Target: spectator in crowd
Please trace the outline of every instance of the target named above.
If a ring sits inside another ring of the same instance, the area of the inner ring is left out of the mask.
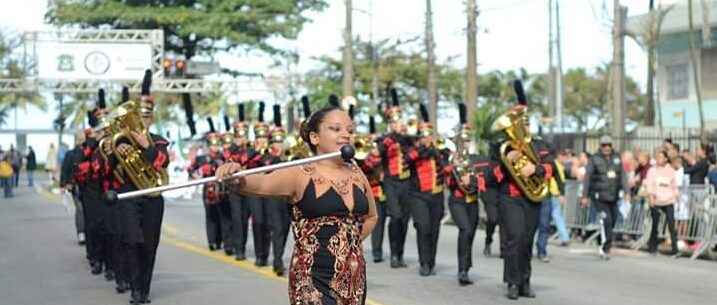
[[[581,152],[578,158],[573,163],[572,170],[571,168],[572,174],[572,176],[576,178],[579,182],[584,180],[586,167],[588,163],[589,158],[590,158],[589,154],[585,152]]]
[[[75,223],[79,245],[85,244],[85,220],[84,207],[80,199],[79,187],[75,182],[73,178],[73,171],[77,164],[79,164],[83,156],[82,151],[82,145],[85,141],[85,136],[84,131],[80,130],[75,135],[75,148],[67,152],[67,154],[63,159],[60,171],[60,189],[61,193],[65,192],[69,192],[72,196],[75,208]]]
[[[709,182],[713,187],[717,188],[717,166],[713,165],[712,165],[708,174],[708,178]]]
[[[34,183],[33,178],[33,174],[37,167],[36,158],[35,153],[31,145],[29,148],[28,152],[26,156],[27,163],[26,164],[26,173],[28,177],[28,185],[29,187],[33,187]]]
[[[9,153],[14,175],[11,181],[11,183],[13,187],[17,187],[19,186],[19,182],[20,170],[22,166],[22,160],[23,160],[22,156],[19,151],[14,148],[11,144],[11,148]]]
[[[57,151],[54,143],[50,143],[46,157],[45,169],[49,175],[51,182],[53,183],[57,181],[56,172],[58,168],[58,164]]]
[[[678,190],[675,171],[668,162],[668,155],[666,151],[662,150],[656,154],[655,158],[656,162],[656,166],[649,170],[645,183],[648,193],[648,200],[650,207],[652,222],[651,232],[649,242],[649,252],[653,255],[657,255],[658,237],[658,229],[660,217],[660,211],[665,214],[672,241],[676,241],[676,234],[674,218],[674,204],[678,198]],[[678,253],[676,242],[672,242],[672,250],[669,254],[674,256]]]
[[[9,154],[3,152],[0,157],[0,185],[4,191],[4,197],[8,198],[12,197],[12,181],[14,174],[13,169],[11,163],[11,158]]]
[[[561,241],[561,246],[567,246],[570,239],[565,223],[561,209],[561,204],[565,203],[565,191],[564,187],[565,179],[563,161],[564,157],[561,153],[554,162],[555,168],[555,172],[549,183],[549,193],[545,200],[542,202],[539,213],[537,248],[538,255],[538,259],[546,264],[550,260],[547,254],[547,245],[550,232],[550,223],[551,219],[554,221]]]
[[[709,170],[709,163],[707,159],[706,151],[706,147],[704,145],[700,145],[697,149],[695,155],[689,154],[685,154],[683,155],[687,162],[687,164],[685,167],[684,172],[690,176],[690,184],[695,185],[701,185],[705,183],[705,179]]]
[[[687,234],[689,214],[689,208],[688,204],[689,194],[689,177],[684,172],[683,161],[681,157],[675,157],[670,160],[671,167],[675,170],[675,177],[678,189],[678,196],[675,205],[675,216],[676,228],[679,235]],[[678,243],[678,249],[681,247]]]

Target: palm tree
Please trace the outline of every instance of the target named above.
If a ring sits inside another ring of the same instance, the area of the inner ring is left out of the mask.
[[[15,51],[20,45],[20,40],[15,37],[10,36],[0,31],[0,78],[21,79],[25,77],[28,66],[23,64],[15,55]],[[20,109],[27,111],[28,106],[34,106],[43,111],[47,110],[47,106],[43,98],[36,92],[24,92],[20,93],[0,93],[0,106],[12,108],[16,111]],[[17,121],[17,112],[15,112],[15,117]],[[28,65],[32,66],[32,62]]]
[[[7,121],[9,114],[9,107],[4,107],[0,108],[0,127],[4,126],[7,122]]]

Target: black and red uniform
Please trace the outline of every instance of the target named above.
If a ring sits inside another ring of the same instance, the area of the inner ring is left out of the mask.
[[[272,229],[269,208],[269,201],[278,199],[265,197],[249,196],[245,196],[251,210],[252,220],[252,231],[254,239],[254,253],[256,257],[255,265],[260,266],[266,266],[269,258],[269,249],[271,246],[271,235]],[[261,151],[251,148],[248,151],[247,169],[256,168],[281,162],[280,158],[271,154],[268,149]],[[273,257],[277,257],[275,252]],[[283,249],[280,251],[283,253]]]
[[[236,260],[245,260],[246,245],[248,238],[248,229],[249,219],[251,212],[249,204],[244,197],[236,192],[229,192],[228,197],[231,212],[232,228],[232,237]],[[241,165],[245,168],[248,162],[248,152],[247,148],[233,144],[227,149],[223,150],[224,161],[237,163]]]
[[[216,183],[208,183],[203,186],[202,194],[205,211],[205,222],[208,245],[210,250],[215,250],[223,247],[228,256],[233,254],[233,240],[231,236],[231,213],[227,197],[220,184]],[[190,166],[189,172],[196,176],[203,177],[209,177],[214,176],[217,168],[225,162],[222,154],[218,151],[209,151],[208,154],[196,157]]]
[[[151,284],[157,249],[160,241],[161,231],[164,209],[164,201],[161,195],[150,195],[121,201],[117,203],[119,211],[119,224],[120,232],[119,236],[124,257],[123,263],[126,267],[126,278],[129,280],[133,295],[139,294],[143,300],[149,300]],[[165,170],[169,166],[168,141],[161,136],[150,133],[153,145],[141,150],[141,154],[145,161],[158,171]],[[104,189],[113,189],[120,193],[138,190],[127,175],[121,171],[118,162],[113,157],[109,162],[106,172],[107,177],[104,183]],[[120,181],[112,172],[117,171]]]
[[[78,186],[81,200],[83,202],[86,224],[86,244],[87,252],[93,274],[100,274],[104,268],[109,268],[108,273],[112,273],[110,237],[107,224],[108,206],[103,198],[101,163],[101,158],[98,153],[97,147],[99,142],[95,139],[90,137],[82,144],[82,156],[78,163],[74,173],[74,179]]]
[[[360,167],[366,176],[371,186],[373,196],[376,203],[376,207],[378,219],[377,223],[372,232],[371,239],[372,251],[374,262],[379,262],[383,261],[383,251],[382,246],[383,244],[386,218],[386,197],[383,189],[381,159],[380,155],[376,153],[370,153],[365,159],[358,162]]]
[[[445,166],[444,173],[446,180],[446,184],[450,192],[448,204],[451,215],[453,220],[459,229],[457,256],[459,273],[468,271],[472,266],[472,248],[475,235],[479,222],[478,191],[485,192],[485,180],[482,174],[470,168],[463,169],[469,177],[469,184],[462,184],[460,173],[453,164]],[[467,166],[471,167],[475,166],[473,162],[469,162]]]
[[[383,189],[385,193],[387,205],[387,214],[390,218],[388,227],[391,256],[391,268],[407,267],[403,259],[404,249],[410,213],[412,199],[410,191],[412,186],[410,179],[411,173],[410,168],[406,163],[405,153],[413,146],[413,140],[408,136],[393,132],[375,140],[377,145],[382,162],[383,174]]]
[[[411,205],[411,214],[413,218],[413,223],[416,230],[419,260],[421,266],[420,274],[426,276],[434,273],[436,252],[440,228],[440,222],[445,213],[443,189],[444,185],[444,175],[447,158],[445,154],[434,146],[427,146],[421,145],[410,149],[407,155],[407,160],[413,169],[411,194],[413,201]]]
[[[494,182],[498,185],[499,210],[501,222],[501,230],[506,232],[500,236],[505,239],[502,255],[504,259],[504,282],[519,289],[522,293],[530,291],[532,247],[537,226],[541,202],[533,202],[526,198],[513,177],[509,175],[503,164],[495,166],[491,171],[487,171],[486,179],[490,182]],[[548,182],[554,173],[553,162],[549,155],[542,154],[537,148],[536,151],[539,156],[544,156],[536,166],[534,175],[543,179]],[[500,153],[496,151],[495,155],[499,157]],[[495,150],[501,145],[494,145]],[[510,153],[509,148],[505,153]]]
[[[482,183],[484,190],[479,193],[480,198],[484,205],[484,209],[486,214],[486,235],[484,248],[483,252],[485,256],[492,256],[491,246],[494,239],[493,237],[497,227],[500,225],[498,193],[498,183],[493,179],[484,179]],[[477,172],[483,177],[490,173],[499,163],[492,157],[478,156],[475,165],[476,172]],[[499,230],[500,237],[499,241],[501,254],[504,247],[502,236],[505,230]]]

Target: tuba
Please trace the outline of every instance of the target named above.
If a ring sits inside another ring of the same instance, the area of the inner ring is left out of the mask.
[[[139,189],[144,189],[167,185],[169,181],[167,173],[165,169],[159,170],[156,169],[144,159],[141,148],[132,135],[131,132],[146,134],[151,146],[153,144],[147,128],[145,127],[140,115],[138,103],[133,101],[127,101],[116,108],[107,121],[104,129],[106,133],[104,138],[100,141],[100,147],[107,147],[107,150],[103,149],[101,151],[103,157],[108,161],[111,155],[118,161],[118,169],[115,169],[114,174],[116,178],[124,183],[121,172]],[[121,143],[129,144],[132,148],[127,152],[120,152],[117,148]]]
[[[499,157],[501,162],[507,169],[509,173],[514,179],[527,198],[534,202],[542,202],[548,194],[548,183],[542,178],[534,175],[530,177],[523,177],[520,172],[528,163],[539,164],[540,160],[531,143],[532,138],[527,128],[526,123],[525,107],[515,107],[502,115],[495,121],[492,127],[492,131],[501,131],[507,140],[499,148]],[[516,150],[522,155],[516,160],[511,162],[507,157],[508,150]]]

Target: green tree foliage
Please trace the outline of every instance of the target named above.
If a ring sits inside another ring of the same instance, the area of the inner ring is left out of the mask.
[[[25,67],[30,68],[33,62],[23,62],[17,51],[21,44],[20,39],[14,35],[6,32],[0,31],[0,78],[15,79],[21,79],[27,76]],[[47,105],[42,97],[36,92],[10,93],[4,93],[0,92],[0,111],[7,117],[10,109],[20,109],[26,111],[29,106],[33,106],[43,111],[47,109]],[[6,119],[0,119],[0,127],[6,123]]]
[[[609,71],[608,66],[597,67],[591,74],[584,68],[575,68],[568,70],[564,76],[565,84],[565,113],[570,122],[576,126],[578,131],[593,131],[605,126],[600,123],[605,123],[609,116],[608,106],[610,102],[610,96]],[[627,117],[629,122],[634,123],[641,122],[644,117],[644,111],[646,103],[646,95],[640,91],[636,81],[631,78],[627,77],[626,82]],[[589,118],[595,124],[588,125]]]
[[[328,4],[323,0],[286,0],[278,1],[256,0],[58,0],[49,9],[46,18],[51,24],[87,27],[108,27],[114,29],[160,29],[164,31],[165,39],[165,49],[184,55],[188,59],[196,55],[210,56],[219,51],[231,51],[239,49],[264,51],[270,54],[281,54],[286,52],[275,45],[275,38],[295,39],[305,23],[310,21],[306,16],[307,12],[323,10]]]

